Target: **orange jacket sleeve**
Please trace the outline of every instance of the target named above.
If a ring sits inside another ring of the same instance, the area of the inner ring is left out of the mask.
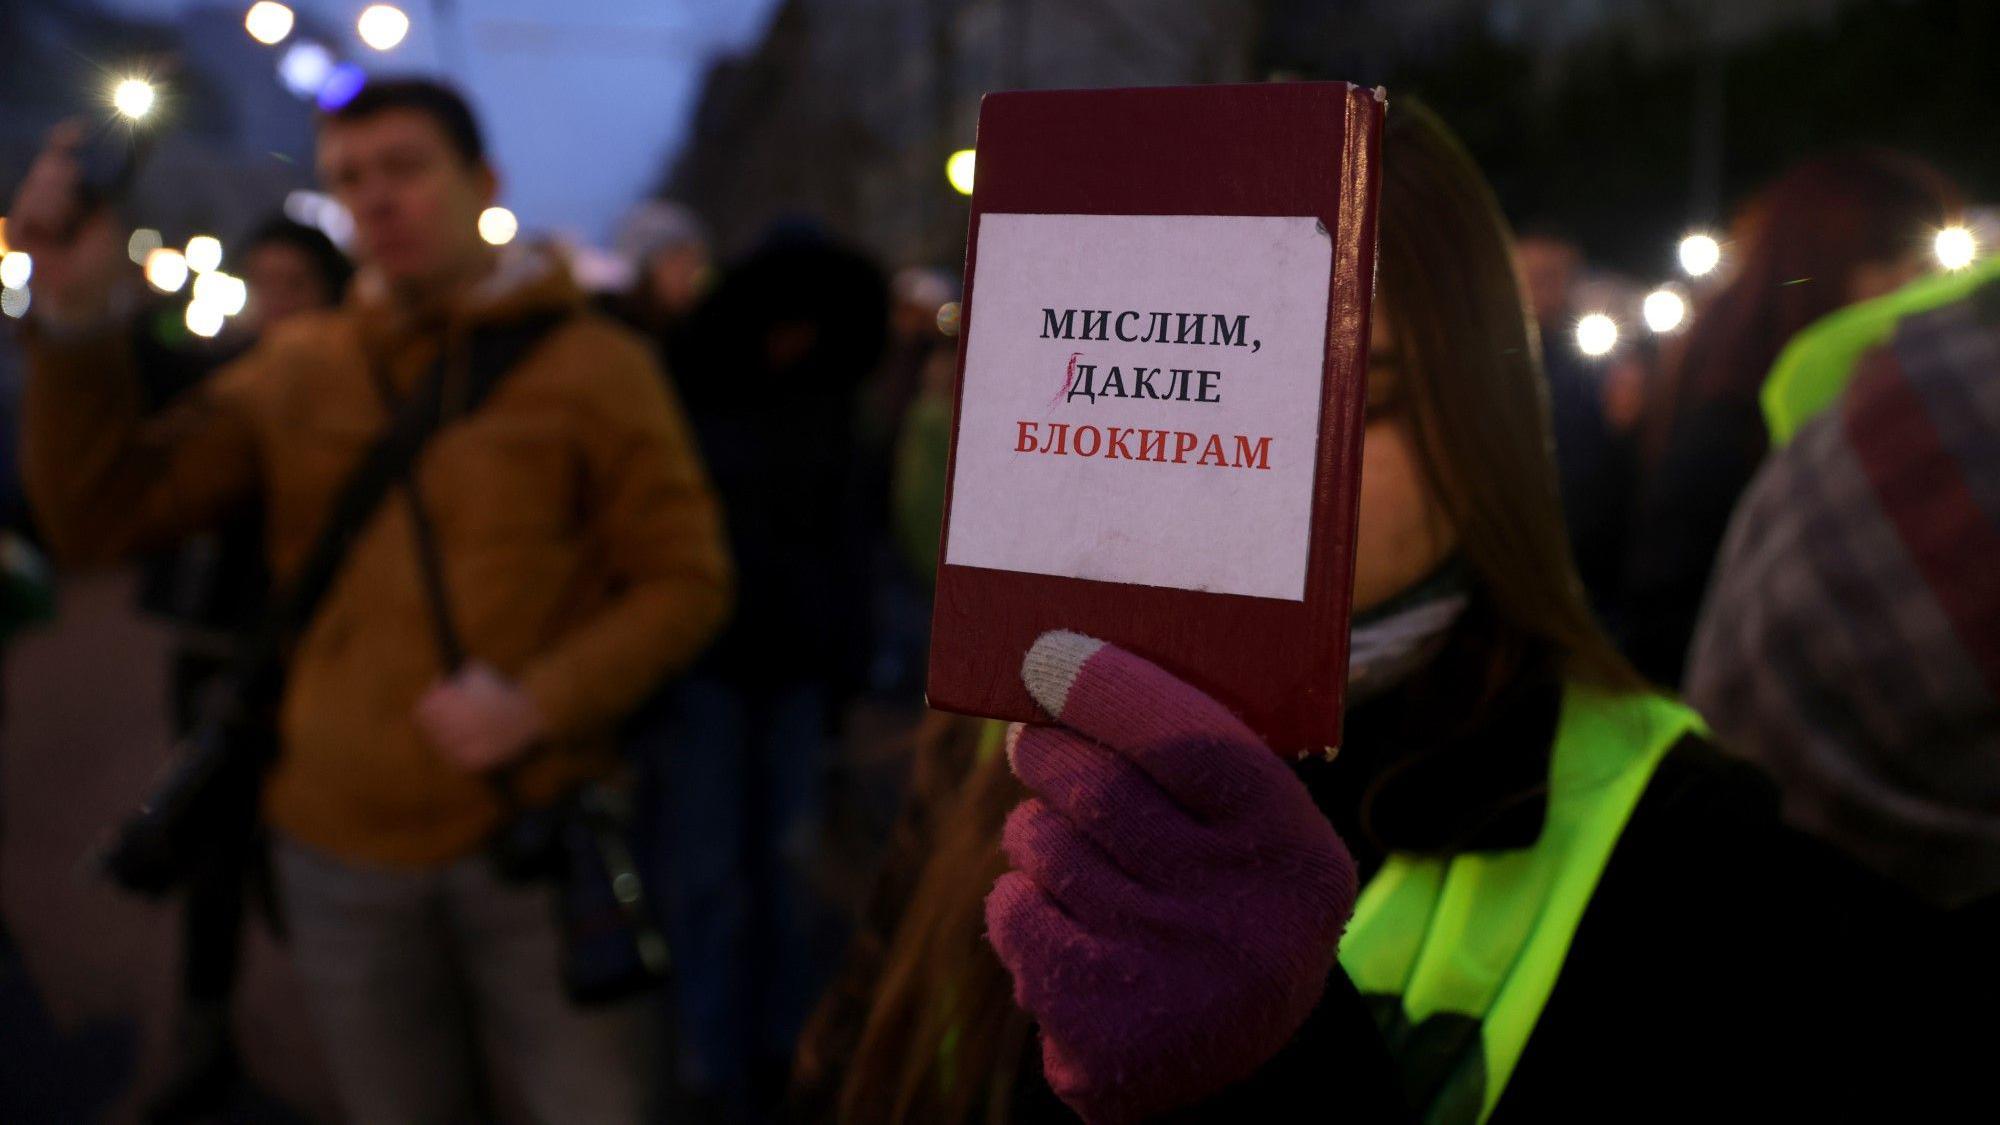
[[[723,626],[733,602],[733,576],[720,515],[685,416],[647,348],[621,332],[611,348],[600,338],[580,376],[584,384],[579,393],[592,436],[585,444],[586,520],[615,592],[610,600],[528,665],[520,679],[543,713],[551,737],[561,739],[601,728],[621,718],[667,675],[689,664]]]
[[[258,379],[256,353],[229,365],[155,415],[142,417],[140,390],[129,334],[112,329],[67,335],[31,327],[26,337],[30,373],[23,394],[22,470],[25,487],[47,541],[59,560],[78,565],[102,563],[211,525],[256,494],[259,468],[250,394]]]

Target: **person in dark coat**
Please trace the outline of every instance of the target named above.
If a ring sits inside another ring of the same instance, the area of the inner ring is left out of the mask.
[[[1577,315],[1571,296],[1584,261],[1577,245],[1552,227],[1532,228],[1517,240],[1515,257],[1531,314],[1536,322],[1544,375],[1548,385],[1556,470],[1566,529],[1579,575],[1594,611],[1615,637],[1618,631],[1628,513],[1634,487],[1635,453],[1630,440],[1607,417],[1605,379],[1576,348],[1572,332]]]
[[[854,417],[861,384],[879,361],[886,333],[888,287],[875,263],[808,225],[792,223],[774,229],[756,250],[727,270],[669,342],[669,363],[723,508],[739,583],[736,615],[717,640],[635,728],[652,871],[664,890],[676,961],[680,1080],[699,1101],[728,1117],[754,1119],[778,1092],[796,1034],[827,973],[829,913],[813,885],[814,861],[830,758],[844,702],[858,688],[867,650],[866,547],[856,506]]]
[[[1808,331],[1805,354],[1837,390],[1835,401],[1772,453],[1748,490],[1729,531],[1690,655],[1688,696],[1732,749],[1767,768],[1782,785],[1790,819],[1942,908],[2000,910],[2000,586],[1993,571],[2000,531],[2000,280],[1989,280],[1964,297],[1905,313],[1886,341],[1845,368],[1824,355],[1843,327],[1832,323]]]

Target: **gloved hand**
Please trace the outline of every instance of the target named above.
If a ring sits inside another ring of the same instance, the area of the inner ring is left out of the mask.
[[[998,881],[984,904],[990,939],[1014,981],[1015,1000],[1040,1024],[1044,1072],[1054,1091],[1092,1125],[1117,1125],[1198,1101],[1249,1075],[1287,1043],[1320,998],[1356,893],[1356,869],[1345,846],[1287,765],[1219,703],[1140,658],[1080,634],[1050,631],[1033,644],[1022,669],[1030,693],[1058,723],[1013,729],[1007,749],[1014,773],[1037,795],[1014,809],[1005,826],[1002,846],[1013,868]]]

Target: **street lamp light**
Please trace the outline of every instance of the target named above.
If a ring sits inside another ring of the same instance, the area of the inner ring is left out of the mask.
[[[962,149],[952,153],[947,160],[945,170],[948,181],[960,195],[972,195],[974,184],[975,151],[971,149]]]
[[[1720,262],[1721,246],[1717,239],[1707,233],[1694,233],[1682,238],[1678,248],[1678,257],[1683,270],[1691,277],[1705,276],[1714,270]]]
[[[141,78],[130,77],[117,82],[112,93],[112,104],[119,114],[134,121],[144,118],[155,107],[156,93],[152,84]]]
[[[410,19],[401,9],[389,4],[374,4],[362,11],[356,25],[358,35],[365,44],[374,50],[386,52],[395,48],[405,39],[410,27]]]
[[[259,0],[247,10],[245,17],[245,27],[252,38],[267,46],[274,46],[287,38],[293,29],[295,21],[294,12],[287,6],[274,0]]]
[[[518,232],[518,218],[507,208],[495,206],[487,209],[480,214],[478,221],[478,230],[483,240],[492,245],[499,246],[510,242]]]
[[[1576,324],[1576,339],[1579,350],[1588,357],[1596,358],[1606,356],[1615,349],[1619,336],[1618,324],[1609,315],[1599,312],[1593,312],[1582,317]]]
[[[1685,320],[1687,308],[1684,298],[1672,289],[1663,287],[1648,294],[1642,304],[1642,314],[1649,329],[1656,334],[1670,333],[1679,327]]]
[[[1977,241],[1971,230],[1964,226],[1954,225],[1938,231],[1934,239],[1933,248],[1937,261],[1945,270],[1956,271],[1964,269],[1971,265],[1977,256]]]

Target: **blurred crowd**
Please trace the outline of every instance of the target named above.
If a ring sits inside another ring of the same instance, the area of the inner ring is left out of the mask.
[[[305,1120],[324,1110],[271,1096],[235,1013],[256,935],[274,934],[296,979],[338,1113],[353,1121],[916,1120],[909,1069],[868,1095],[847,1079],[939,1017],[1008,999],[970,976],[933,1011],[881,1000],[924,979],[905,902],[948,903],[941,880],[985,896],[1010,790],[985,781],[1001,731],[921,706],[959,340],[955,263],[884,263],[806,218],[774,224],[748,253],[719,259],[698,216],[666,199],[635,207],[613,241],[625,284],[586,291],[552,244],[487,245],[476,226],[496,187],[473,113],[447,88],[412,79],[374,83],[320,123],[319,174],[355,223],[350,246],[282,216],[246,221],[230,246],[249,306],[213,338],[196,336],[132,264],[115,214],[76,210],[75,139],[58,132],[7,213],[7,244],[34,257],[34,305],[1,345],[6,660],[15,665],[71,623],[65,592],[107,566],[129,567],[138,611],[169,629],[166,707],[184,764],[221,730],[261,724],[267,744],[235,794],[210,795],[161,888],[179,922],[170,1057],[126,1106],[149,1121]],[[1538,357],[1562,522],[1589,619],[1615,647],[1598,662],[1686,700],[1715,744],[1775,783],[1782,819],[1897,895],[1967,949],[1993,934],[2000,868],[2000,459],[2000,258],[1940,271],[1928,236],[1967,211],[1957,186],[1913,155],[1867,149],[1804,161],[1743,202],[1680,326],[1588,356],[1574,342],[1598,270],[1558,224],[1523,220],[1495,296],[1525,304],[1525,340]],[[1460,630],[1515,628],[1505,597],[1482,601],[1477,532],[1466,527],[1407,583]],[[564,810],[543,848],[556,874],[496,875],[490,842],[543,807]],[[0,1016],[23,1043],[48,1010],[18,949],[0,933]],[[351,468],[408,418],[415,452],[357,505]],[[1022,1052],[1019,1026],[959,1021],[939,1038]],[[7,1120],[61,1120],[54,1093],[0,1091]],[[1418,388],[1384,405],[1452,435]],[[6,698],[11,732],[53,701]],[[1566,652],[1591,647],[1529,622],[1526,635]],[[1426,640],[1399,655],[1445,664],[1455,648]],[[113,748],[63,746],[79,762]]]

